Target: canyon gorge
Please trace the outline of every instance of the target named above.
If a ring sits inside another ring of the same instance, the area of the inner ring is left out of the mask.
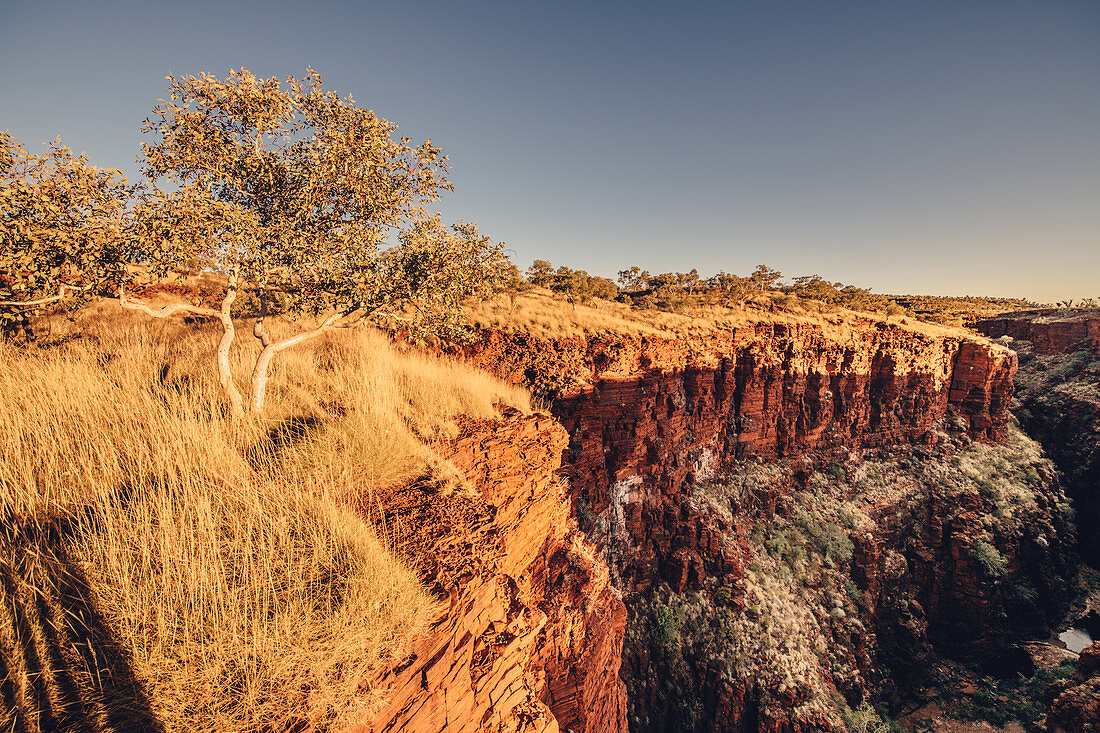
[[[959,730],[1086,731],[1100,723],[1100,642],[1100,575],[1095,568],[1100,514],[1100,317],[1044,312],[1002,315],[964,329],[845,311],[792,314],[758,311],[723,324],[683,318],[656,328],[642,320],[557,334],[534,327],[478,326],[467,340],[413,347],[399,335],[323,343],[298,366],[301,379],[347,374],[354,391],[373,367],[396,385],[418,383],[415,400],[436,399],[461,378],[467,390],[496,390],[479,415],[400,400],[377,381],[369,400],[317,403],[322,417],[286,419],[266,447],[282,452],[271,477],[318,452],[330,466],[312,462],[293,475],[304,482],[316,471],[346,487],[332,507],[341,527],[372,527],[397,565],[423,601],[420,609],[385,626],[387,656],[326,690],[297,683],[285,700],[290,721],[264,730],[445,733],[614,733],[658,731],[868,732]],[[186,717],[169,720],[106,599],[110,593],[71,536],[78,522],[60,515],[11,525],[12,559],[4,566],[0,655],[6,670],[0,692],[25,731],[59,729],[61,720],[92,730],[201,728],[206,705],[184,699]],[[376,481],[359,467],[399,465],[411,466],[399,480]],[[392,421],[364,421],[384,393],[397,402]],[[194,695],[234,694],[240,677],[223,676]],[[399,603],[384,594],[356,613],[386,615]],[[149,405],[157,405],[172,370],[156,367]],[[317,571],[316,588],[340,587],[338,567]],[[1055,640],[1070,627],[1083,642],[1078,655]],[[326,711],[349,701],[361,707],[343,720]],[[122,493],[117,514],[134,513],[130,494]],[[104,348],[89,369],[121,357]],[[354,453],[379,450],[376,464]]]
[[[680,339],[633,333],[604,333],[556,339],[492,330],[450,352],[545,397],[550,413],[467,425],[445,454],[477,491],[440,500],[418,489],[395,493],[388,510],[404,518],[409,556],[434,558],[422,571],[444,603],[429,635],[379,683],[391,691],[391,703],[370,730],[771,731],[845,730],[916,707],[961,670],[1031,673],[1021,642],[1051,637],[1080,592],[1073,511],[1054,466],[1010,413],[1017,376],[1017,348],[964,333],[871,318],[838,319],[821,323],[762,323]],[[1028,330],[1038,349],[1059,350]],[[1020,418],[1029,431],[1035,416]]]

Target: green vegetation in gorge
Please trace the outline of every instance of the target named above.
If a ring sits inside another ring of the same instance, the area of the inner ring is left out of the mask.
[[[777,715],[793,714],[804,720],[823,716],[858,730],[895,731],[882,706],[872,706],[873,696],[891,672],[874,648],[881,624],[893,628],[891,602],[903,610],[919,586],[911,574],[932,552],[921,544],[931,540],[928,527],[967,521],[967,534],[953,539],[970,549],[983,596],[1004,625],[1039,617],[1040,606],[1066,594],[1058,577],[1007,564],[1006,555],[1028,545],[1043,548],[1072,536],[1072,526],[1058,507],[1066,498],[1050,486],[1055,472],[1036,444],[1013,426],[1004,445],[973,443],[944,424],[939,448],[931,450],[892,449],[843,454],[833,459],[736,463],[717,481],[696,487],[693,496],[725,525],[736,528],[726,541],[737,542],[738,532],[746,539],[749,555],[743,578],[733,582],[710,577],[698,592],[677,593],[665,585],[626,599],[635,620],[628,625],[629,646],[648,642],[654,670],[637,669],[640,700],[659,682],[673,690],[666,699],[679,701],[672,708],[646,709],[642,729],[691,730],[709,714],[706,706],[725,685],[748,686],[763,708],[773,707]],[[880,537],[882,513],[892,517],[898,534],[885,539],[882,571],[876,566],[855,573],[857,537]],[[865,571],[889,573],[874,597],[862,586]],[[1028,686],[1028,706],[1042,703]],[[963,619],[943,619],[941,623],[956,625]],[[1044,517],[1052,517],[1057,526],[1046,526]],[[775,501],[774,512],[760,501]]]

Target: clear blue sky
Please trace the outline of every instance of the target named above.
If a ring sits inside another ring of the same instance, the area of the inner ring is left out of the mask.
[[[616,3],[528,2],[309,2],[0,0],[0,124],[34,149],[56,135],[97,162],[135,175],[141,122],[165,88],[165,74],[224,73],[244,65],[261,76],[296,74],[311,65],[336,89],[399,124],[402,135],[431,138],[451,157],[455,190],[441,205],[448,219],[466,218],[511,247],[521,267],[538,257],[608,276],[633,263],[652,270],[747,271],[764,262],[790,275],[815,273],[885,292],[1015,295],[1044,300],[1100,295],[1100,1],[1046,1]]]

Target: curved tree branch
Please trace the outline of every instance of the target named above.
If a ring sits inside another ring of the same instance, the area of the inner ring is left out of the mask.
[[[94,287],[91,285],[82,286],[64,285],[60,285],[58,295],[27,301],[0,301],[0,306],[25,307],[33,307],[59,301],[67,297],[66,290],[78,292],[87,291]]]
[[[158,309],[151,307],[143,302],[128,298],[123,287],[119,287],[119,304],[124,308],[139,311],[156,318],[168,318],[181,312],[204,317],[218,318],[224,330],[217,349],[217,364],[219,375],[219,381],[229,401],[234,416],[243,415],[243,398],[233,381],[229,358],[229,351],[235,336],[235,328],[230,309],[238,294],[238,277],[235,272],[229,276],[226,294],[219,310],[185,303],[170,304]]]
[[[356,311],[348,312],[336,311],[325,319],[319,326],[283,340],[273,343],[268,340],[256,361],[252,381],[253,385],[252,410],[257,413],[263,412],[269,368],[272,360],[278,353],[301,343],[317,337],[339,326],[338,321]],[[258,327],[262,328],[258,321]]]
[[[253,334],[262,339],[264,347],[257,359],[253,373],[253,387],[252,410],[257,413],[263,411],[270,364],[276,355],[285,350],[338,328],[351,328],[364,322],[373,315],[387,315],[399,320],[413,320],[390,313],[381,313],[377,310],[367,311],[360,307],[333,312],[317,327],[276,342],[271,342],[267,334],[262,331],[262,323],[258,321]]]
[[[141,311],[155,318],[168,318],[179,312],[186,312],[201,316],[212,317],[219,317],[219,312],[211,308],[184,303],[174,303],[155,309],[141,301],[129,299],[126,295],[124,288],[120,287],[118,302],[124,308]]]

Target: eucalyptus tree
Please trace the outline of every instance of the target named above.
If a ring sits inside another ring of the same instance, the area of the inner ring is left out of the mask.
[[[141,147],[145,174],[161,188],[149,194],[140,222],[143,260],[158,273],[193,265],[222,274],[227,290],[218,312],[224,328],[218,359],[223,385],[236,412],[244,408],[228,369],[227,353],[234,337],[233,310],[242,290],[256,296],[252,333],[262,346],[252,372],[251,410],[263,411],[269,367],[280,352],[334,329],[387,319],[404,319],[413,330],[448,330],[457,322],[463,297],[485,294],[503,275],[506,260],[500,244],[494,244],[471,224],[460,223],[448,228],[424,209],[450,186],[447,159],[429,140],[415,146],[409,137],[395,138],[396,125],[359,106],[354,99],[324,89],[321,76],[309,68],[303,79],[260,78],[243,68],[222,80],[207,74],[169,79],[168,98],[159,100],[142,130],[155,138]],[[282,339],[273,339],[265,321],[276,310],[319,317],[319,324]],[[161,313],[123,296],[123,302],[157,316]]]
[[[765,265],[759,265],[750,276],[750,280],[758,287],[761,292],[775,288],[782,277],[782,273]]]
[[[536,259],[528,269],[526,275],[528,282],[537,287],[549,287],[554,280],[555,274],[552,264],[549,261]]]
[[[624,270],[618,271],[618,281],[626,292],[636,292],[646,289],[650,274],[648,271],[642,269],[637,266],[633,266]]]
[[[129,275],[126,265],[130,248],[127,231],[132,211],[130,204],[136,190],[118,170],[94,167],[85,156],[76,156],[58,140],[50,143],[45,154],[30,153],[7,132],[0,131],[0,332],[11,334],[21,329],[31,336],[28,314],[62,301],[86,300],[123,282]]]
[[[724,294],[727,305],[736,301],[740,309],[744,312],[745,303],[752,295],[754,282],[749,278],[740,276],[720,271],[708,280],[709,285]]]

